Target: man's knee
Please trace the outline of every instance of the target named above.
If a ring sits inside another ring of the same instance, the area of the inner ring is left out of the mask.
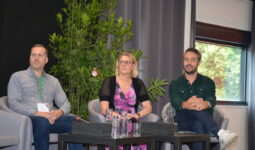
[[[63,116],[59,117],[56,121],[58,123],[65,123],[69,125],[73,125],[72,124],[75,119],[75,116],[67,115],[68,116]]]
[[[205,127],[202,122],[201,122],[198,120],[194,120],[193,123],[192,127],[193,131],[195,131],[197,133],[206,133]]]
[[[205,110],[201,110],[203,111],[194,111],[193,113],[196,119],[201,121],[202,122],[207,123],[208,122],[212,123],[210,122],[214,122],[213,116],[207,111]]]
[[[42,131],[44,129],[48,129],[50,126],[49,120],[46,118],[38,116],[32,116],[30,117],[32,121],[33,127],[39,127]]]
[[[182,131],[183,130],[189,130],[191,128],[192,122],[192,118],[193,118],[190,113],[189,114],[187,110],[184,110],[182,111],[178,114],[175,116],[175,122],[179,123],[178,124],[178,130]]]
[[[66,131],[64,132],[68,132],[71,133],[72,129],[73,122],[75,118],[75,116],[72,116],[68,115],[66,116],[62,116],[58,118],[55,122],[55,127],[62,127],[60,128]]]

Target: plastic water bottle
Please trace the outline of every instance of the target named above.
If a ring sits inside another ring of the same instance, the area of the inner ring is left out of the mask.
[[[175,109],[171,108],[169,108],[166,112],[166,113],[163,117],[163,122],[173,124],[175,123],[174,119],[175,115]]]
[[[121,112],[121,116],[119,122],[120,120],[120,137],[127,137],[128,135],[128,121],[127,112]]]
[[[174,119],[175,115],[175,109],[174,108],[170,108],[169,110],[168,108],[167,114],[168,112],[167,116],[168,114],[168,123],[173,124],[175,123]]]
[[[111,137],[115,139],[115,138],[119,138],[120,134],[120,129],[119,131],[120,127],[120,122],[118,117],[117,116],[113,116],[112,125]]]
[[[127,137],[128,135],[128,124],[127,120],[128,122],[127,118],[124,118],[124,117],[120,119],[120,137]]]

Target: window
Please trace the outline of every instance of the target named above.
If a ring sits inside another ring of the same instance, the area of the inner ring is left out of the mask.
[[[199,49],[202,54],[202,60],[199,69],[200,73],[209,77],[214,80],[216,87],[216,93],[218,101],[238,101],[243,100],[244,96],[244,87],[242,79],[243,75],[241,74],[243,69],[242,60],[246,60],[243,53],[242,47],[233,46],[207,42],[200,41],[196,41],[196,48]]]
[[[214,80],[216,87],[216,94],[218,102],[232,102],[239,103],[237,102],[245,103],[245,88],[246,66],[246,50],[248,46],[249,40],[249,35],[245,32],[238,30],[223,27],[197,22],[196,25],[196,39],[195,46],[202,54],[202,60],[198,71],[202,74],[207,76]]]

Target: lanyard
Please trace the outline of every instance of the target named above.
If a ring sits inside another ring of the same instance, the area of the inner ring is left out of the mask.
[[[36,78],[38,91],[40,100],[43,101],[44,97],[44,91],[45,83],[45,79],[43,76],[39,78]]]

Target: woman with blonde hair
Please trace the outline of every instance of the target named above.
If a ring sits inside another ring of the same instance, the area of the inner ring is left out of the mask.
[[[138,78],[138,74],[137,63],[136,59],[133,54],[128,52],[124,52],[117,58],[116,65],[115,76],[109,77],[104,80],[102,87],[99,94],[100,100],[101,114],[105,114],[110,110],[108,109],[113,109],[113,115],[120,116],[120,112],[127,112],[128,119],[133,118],[139,120],[141,117],[145,116],[151,112],[152,108],[146,88],[142,80]],[[141,111],[138,112],[138,106],[140,103],[142,107]]]

